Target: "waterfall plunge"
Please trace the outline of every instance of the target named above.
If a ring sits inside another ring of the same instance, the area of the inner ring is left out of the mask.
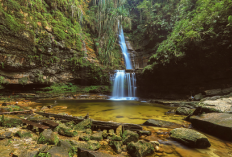
[[[126,73],[125,70],[118,70],[114,71],[117,72],[111,77],[111,81],[113,84],[113,95],[111,98],[111,100],[135,100],[136,90],[136,80],[135,73]],[[119,32],[119,42],[122,52],[123,53],[126,67],[126,69],[133,69],[132,66],[129,53],[128,52],[122,27],[122,25]]]

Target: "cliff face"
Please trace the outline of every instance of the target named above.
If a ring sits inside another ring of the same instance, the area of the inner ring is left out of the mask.
[[[0,0],[0,80],[0,84],[19,84],[23,85],[30,84],[47,84],[72,81],[76,83],[89,84],[107,84],[109,80],[108,76],[107,67],[100,64],[95,53],[94,41],[90,34],[87,33],[88,29],[81,25],[83,21],[82,17],[87,7],[84,2],[70,2],[61,0],[57,1],[38,1],[30,0],[26,1],[6,0]]]

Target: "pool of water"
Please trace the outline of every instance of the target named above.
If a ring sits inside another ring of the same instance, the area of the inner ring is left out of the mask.
[[[151,103],[135,101],[122,101],[100,100],[56,100],[56,104],[53,100],[44,100],[36,103],[34,107],[42,108],[42,106],[53,105],[53,107],[45,112],[56,113],[66,113],[70,115],[77,116],[85,116],[88,112],[91,119],[127,123],[142,124],[148,119],[155,119],[164,120],[181,124],[186,123],[183,119],[186,116],[174,115],[166,115],[165,113],[174,107],[167,106]],[[197,149],[189,148],[181,144],[170,139],[163,139],[168,141],[168,145],[164,145],[163,148],[167,150],[172,150],[173,152],[169,154],[167,153],[158,153],[147,156],[150,157],[160,156],[175,157],[226,157],[232,156],[232,142],[224,141],[212,136],[202,133],[207,136],[211,144],[211,147],[204,149]],[[151,130],[152,132],[163,131],[167,130],[166,128],[148,127],[147,130]]]
[[[163,119],[174,122],[178,123],[182,123],[183,116],[174,115],[165,115],[165,112],[167,112],[171,109],[173,109],[173,107],[150,103],[135,101],[124,101],[96,100],[57,100],[54,105],[54,100],[46,100],[44,101],[40,101],[35,105],[42,107],[42,106],[53,105],[53,108],[52,108],[46,112],[58,113],[62,113],[62,112],[70,114],[74,116],[84,116],[89,113],[90,118],[98,120],[109,121],[128,123],[140,124],[144,123],[148,119],[158,119],[162,120]]]

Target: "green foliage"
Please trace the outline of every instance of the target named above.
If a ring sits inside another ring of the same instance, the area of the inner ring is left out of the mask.
[[[228,21],[231,25],[232,23],[232,16],[231,14],[228,18]]]

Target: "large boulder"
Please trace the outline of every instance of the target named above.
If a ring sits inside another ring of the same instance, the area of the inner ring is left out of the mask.
[[[133,142],[137,142],[139,138],[139,135],[138,134],[134,132],[129,130],[125,130],[123,133],[122,138],[123,144],[126,144],[133,141]]]
[[[40,135],[37,142],[39,144],[47,144],[45,143],[53,145],[57,145],[57,144],[59,141],[59,139],[56,133],[55,134],[52,130],[48,129],[49,130],[45,130],[41,133],[40,134]]]
[[[213,112],[226,112],[230,111],[230,110],[232,103],[231,104],[232,100],[232,97],[227,97],[229,98],[219,98],[215,100],[206,100],[201,102],[200,105],[204,108],[212,111]]]
[[[143,122],[144,125],[153,126],[159,127],[170,128],[176,128],[181,127],[181,125],[176,123],[166,121],[153,119],[148,119],[144,124]]]
[[[191,116],[190,118],[191,124],[192,122],[193,127],[200,129],[208,133],[227,140],[232,140],[232,114],[226,113],[206,113],[208,114],[203,114],[199,116]]]
[[[73,137],[78,135],[77,131],[70,128],[63,124],[60,124],[58,127],[58,132],[61,136],[62,135],[70,137]]]
[[[139,141],[135,143],[133,142],[132,142],[127,145],[127,149],[129,154],[134,157],[141,157],[145,156],[154,152],[154,147],[151,143],[143,141]]]
[[[86,129],[90,129],[92,124],[92,120],[90,119],[87,119],[83,120],[83,121],[79,123],[74,126],[74,129],[78,131],[85,131]]]
[[[211,146],[211,145],[206,136],[194,130],[183,128],[179,128],[172,130],[170,133],[170,137],[176,140],[181,142],[186,145],[193,147],[200,148],[206,148]]]

